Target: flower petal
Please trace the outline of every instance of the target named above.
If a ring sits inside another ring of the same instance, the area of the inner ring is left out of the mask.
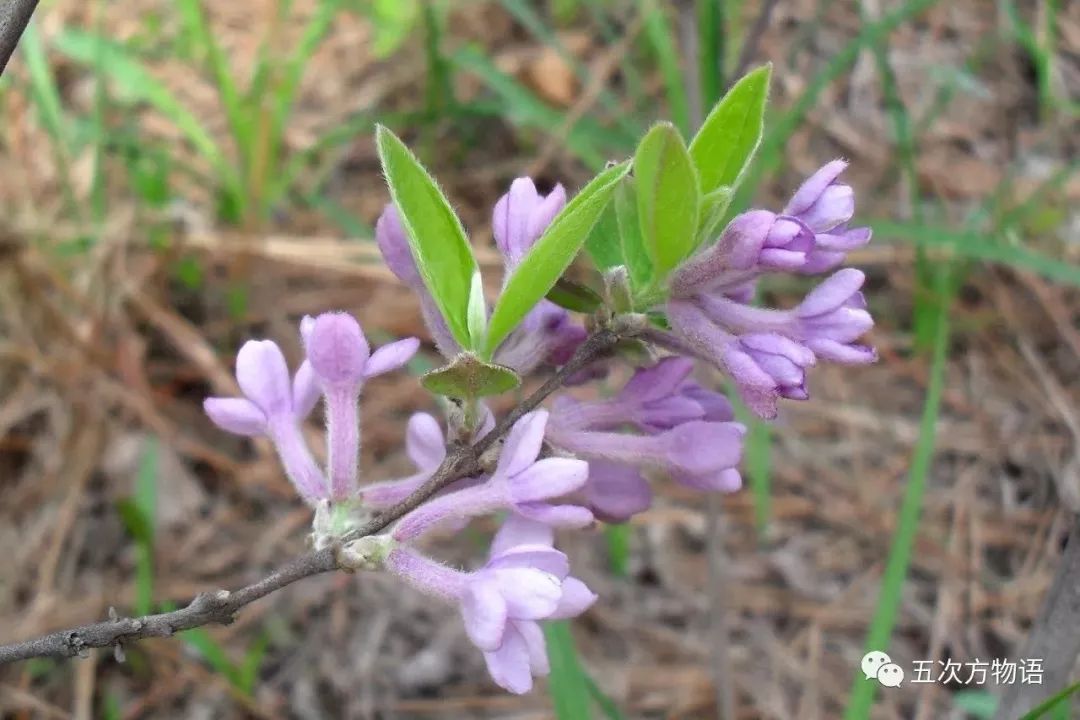
[[[848,165],[847,160],[837,159],[826,164],[809,177],[796,191],[783,210],[783,215],[799,215],[809,209],[820,197],[827,187],[833,184]]]
[[[484,653],[485,662],[489,673],[496,684],[514,694],[525,694],[532,688],[531,659],[526,639],[511,624],[507,629],[502,645],[496,650]]]
[[[584,485],[588,476],[588,464],[582,460],[567,458],[552,457],[537,461],[508,480],[511,500],[515,503],[524,503],[550,499],[565,495],[578,489]]]
[[[260,436],[266,431],[266,416],[255,404],[245,398],[225,398],[211,397],[204,400],[203,407],[209,418],[219,427],[229,432],[246,436]]]
[[[540,677],[547,676],[551,671],[546,649],[546,644],[542,629],[538,623],[527,621],[512,621],[514,627],[524,640],[528,650],[530,670],[533,677]]]
[[[507,620],[507,605],[496,582],[484,578],[471,581],[461,599],[461,609],[466,631],[471,641],[482,650],[490,651],[495,650],[502,644]]]
[[[558,606],[548,619],[567,619],[577,617],[593,605],[598,598],[597,594],[593,593],[582,581],[574,577],[566,577],[562,583],[562,594]]]
[[[370,356],[364,368],[364,377],[368,378],[398,369],[404,365],[415,355],[419,348],[421,342],[416,338],[407,338],[380,347]]]
[[[428,471],[433,470],[439,466],[445,458],[446,453],[445,442],[442,430],[438,422],[432,415],[425,413],[415,413],[409,418],[406,434],[406,453],[418,469]]]
[[[542,502],[532,502],[530,503],[520,503],[514,506],[514,511],[526,518],[555,527],[566,528],[580,528],[590,526],[595,519],[591,511],[587,508],[576,505],[553,505]]]
[[[505,602],[508,617],[518,619],[538,619],[545,618],[556,609],[561,595],[561,579],[553,574],[534,568],[519,568],[493,569],[483,571],[484,576],[494,578],[498,585],[498,590]]]
[[[304,419],[311,413],[321,396],[321,387],[309,361],[305,360],[300,366],[293,378],[292,389],[292,399],[294,415],[298,419]]]
[[[796,311],[799,317],[806,318],[818,316],[841,307],[846,301],[862,287],[865,279],[864,273],[854,268],[846,268],[836,272],[811,291],[807,295]]]
[[[489,556],[495,557],[519,545],[536,545],[552,547],[554,540],[553,530],[548,526],[511,513],[507,517],[492,541]]]
[[[369,346],[358,322],[350,314],[338,313],[322,313],[316,319],[306,340],[307,354],[314,370],[322,382],[337,385],[350,385],[362,382],[370,352]]]
[[[268,416],[291,412],[293,406],[291,383],[285,358],[277,344],[268,340],[246,342],[241,348],[236,358],[236,373],[238,382],[246,397],[256,405]]]
[[[517,421],[508,433],[499,457],[495,474],[504,477],[512,477],[534,463],[540,451],[549,413],[545,410],[536,410],[527,414]]]
[[[653,494],[648,483],[637,469],[624,464],[607,461],[596,460],[589,462],[589,478],[584,490],[586,501],[596,516],[606,522],[624,522],[634,515],[648,509],[652,504]]]
[[[485,569],[534,569],[541,570],[554,576],[561,580],[569,571],[568,560],[565,554],[547,545],[530,544],[517,546],[493,555]]]

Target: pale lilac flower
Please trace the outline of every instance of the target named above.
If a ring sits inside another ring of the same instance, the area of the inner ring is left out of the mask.
[[[722,428],[735,418],[731,404],[722,394],[705,389],[690,377],[694,362],[686,357],[668,356],[649,367],[639,368],[618,394],[608,399],[583,402],[563,396],[555,400],[547,437],[553,446],[589,460],[589,479],[577,496],[600,520],[620,522],[649,507],[653,495],[641,471],[642,467],[657,467],[668,471],[674,479],[697,488],[733,490],[739,487],[739,477],[732,464],[704,470],[686,467],[678,456],[642,457],[642,449],[657,448],[657,443],[649,443],[648,436],[659,437],[661,442],[673,443],[691,429],[701,433],[699,439],[723,437],[725,442],[741,445],[742,427]],[[612,432],[631,426],[646,436],[643,443],[639,436]],[[690,429],[676,429],[696,421]],[[737,465],[737,455],[727,461]]]
[[[248,436],[268,436],[274,444],[287,475],[305,501],[312,505],[330,496],[326,481],[301,435],[300,424],[318,401],[319,391],[311,366],[305,361],[291,383],[285,358],[277,344],[268,340],[251,340],[242,345],[236,359],[236,377],[244,396],[240,398],[211,397],[204,400],[204,410],[213,422],[226,431]]]
[[[494,356],[495,361],[525,375],[544,363],[560,365],[566,362],[586,336],[585,329],[572,323],[566,310],[543,298],[526,316],[518,327],[501,343]],[[558,185],[547,195],[541,195],[530,178],[524,177],[513,181],[509,191],[498,200],[493,211],[492,227],[496,245],[504,259],[507,279],[566,203],[566,194],[562,186]]]
[[[397,547],[388,554],[385,567],[419,590],[459,605],[469,638],[483,653],[489,672],[496,683],[511,692],[521,694],[531,690],[533,677],[547,675],[549,668],[543,636],[538,621],[573,617],[584,612],[597,598],[582,582],[568,575],[567,556],[553,548],[550,527],[511,515],[494,539],[488,561],[483,568],[471,573],[462,572],[437,563],[405,547]]]
[[[566,192],[560,183],[547,195],[540,195],[530,177],[521,177],[513,181],[508,192],[499,199],[494,207],[492,225],[495,242],[509,269],[516,267],[566,203]]]
[[[584,505],[590,509],[597,519],[610,523],[621,523],[646,510],[651,506],[653,498],[651,487],[638,468],[628,465],[602,460],[590,460],[589,465],[589,476],[586,484],[579,493]]]
[[[507,509],[531,519],[557,526],[585,526],[593,521],[592,515],[586,508],[572,505],[552,505],[549,501],[578,490],[586,482],[588,467],[584,461],[555,457],[538,460],[549,414],[542,409],[523,416],[507,435],[494,473],[484,481],[440,496],[424,504],[401,519],[392,531],[396,540],[410,540],[453,518],[467,518]]]
[[[343,313],[325,313],[308,322],[306,318],[302,331],[311,367],[324,393],[326,404],[328,467],[332,499],[338,500],[350,497],[357,490],[360,434],[359,425],[359,397],[362,386],[368,378],[400,368],[416,353],[419,343],[415,338],[408,338],[381,347],[373,354],[358,322],[350,315]]]
[[[683,298],[706,292],[728,293],[739,289],[762,272],[798,270],[806,264],[808,256],[814,249],[815,239],[814,232],[801,220],[776,214],[765,210],[751,210],[735,217],[727,226],[716,243],[686,260],[671,274],[670,285],[673,297]]]
[[[826,164],[812,175],[799,187],[783,210],[784,214],[798,218],[816,233],[828,232],[849,221],[853,217],[855,206],[854,192],[852,186],[839,182],[839,177],[849,164],[840,158]]]
[[[615,429],[625,424],[632,424],[645,431],[668,429],[684,422],[704,418],[704,408],[694,399],[683,394],[681,390],[693,368],[692,359],[670,356],[647,368],[640,368],[616,396],[598,401],[582,402],[563,396],[556,399],[553,411],[552,424],[557,425],[560,431],[567,432],[573,429]]]
[[[873,320],[868,311],[861,289],[866,276],[855,268],[846,268],[836,272],[812,290],[800,304],[791,310],[784,311],[743,305],[715,295],[698,298],[699,305],[712,321],[734,333],[768,333],[781,335],[803,344],[819,357],[836,362],[855,364],[873,362],[877,357],[872,349],[854,342],[873,327]]]
[[[696,486],[701,485],[731,486],[738,476],[737,467],[741,459],[745,426],[735,422],[712,422],[693,420],[653,435],[640,435],[625,433],[598,431],[584,431],[574,428],[565,428],[553,423],[548,432],[548,440],[552,445],[589,461],[600,460],[639,467],[660,469],[667,472],[680,481],[687,479]]]

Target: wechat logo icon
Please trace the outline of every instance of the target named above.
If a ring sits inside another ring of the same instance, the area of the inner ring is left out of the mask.
[[[891,658],[886,653],[879,651],[872,651],[865,654],[861,662],[861,669],[866,679],[876,679],[882,685],[888,687],[897,687],[901,685],[905,677],[904,670],[898,665],[892,662]]]

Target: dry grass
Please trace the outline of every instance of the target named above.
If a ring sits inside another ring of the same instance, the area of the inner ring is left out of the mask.
[[[111,178],[106,240],[86,254],[62,256],[49,243],[67,228],[55,167],[25,93],[7,89],[0,194],[6,212],[0,257],[0,620],[3,642],[106,616],[109,606],[130,607],[134,597],[133,548],[115,506],[132,492],[140,450],[149,433],[162,438],[155,596],[179,601],[204,588],[242,584],[303,549],[308,516],[294,499],[267,446],[242,443],[214,430],[199,411],[203,395],[231,391],[230,354],[251,333],[275,338],[293,360],[300,354],[294,324],[303,313],[339,307],[392,334],[424,334],[413,299],[372,258],[372,246],[339,239],[336,229],[309,213],[293,213],[265,233],[214,230],[200,187],[179,187],[188,202],[171,229],[174,241],[205,262],[207,283],[195,294],[171,278],[176,253],[152,252],[139,234],[139,211],[118,178]],[[958,300],[936,456],[892,655],[895,659],[1012,657],[1050,579],[1066,520],[1061,498],[1080,498],[1080,296],[1027,273],[976,267]],[[766,541],[758,542],[749,492],[724,499],[740,718],[838,718],[858,661],[918,427],[928,363],[911,348],[912,256],[876,246],[853,259],[870,273],[881,363],[854,371],[820,367],[812,377],[813,402],[787,405],[775,435],[773,518]],[[230,627],[209,630],[236,659],[263,632],[271,642],[252,696],[243,696],[178,641],[151,641],[129,650],[125,666],[101,655],[38,672],[24,665],[0,673],[0,706],[7,717],[98,718],[105,696],[117,698],[124,718],[159,717],[552,717],[543,693],[517,699],[494,691],[451,609],[432,605],[386,577],[316,577],[257,604]],[[634,521],[629,578],[611,577],[600,532],[569,533],[563,543],[580,574],[603,598],[575,627],[586,665],[629,717],[704,718],[715,712],[708,663],[703,503],[672,484],[660,484],[656,506]],[[1076,120],[1039,121],[1030,69],[1019,54],[991,41],[1002,20],[985,0],[945,2],[890,37],[889,54],[910,112],[920,118],[935,99],[935,67],[957,67],[984,48],[977,92],[959,93],[920,137],[918,182],[940,202],[941,223],[959,223],[986,195],[1003,190],[1007,207],[1026,198],[1062,158],[1077,157]],[[767,190],[774,201],[826,158],[847,155],[866,216],[905,218],[911,205],[887,139],[893,136],[872,57],[869,53],[827,91],[787,148],[787,169]],[[388,110],[410,106],[426,73],[417,41],[387,62],[370,58],[366,21],[345,14],[311,64],[287,140],[293,148],[376,100]],[[489,242],[487,210],[510,178],[526,169],[577,187],[585,174],[559,146],[494,123],[479,146],[463,147],[447,123],[437,123],[433,169],[482,241]],[[776,63],[774,102],[786,107],[818,68],[857,30],[852,3],[835,3],[811,37],[800,33],[817,3],[780,3],[760,51]],[[364,474],[381,479],[406,469],[397,442],[409,412],[431,407],[414,380],[402,377],[375,381],[366,396]],[[559,77],[551,58],[496,8],[482,2],[455,13],[450,42],[482,37],[499,63],[527,79]],[[335,159],[334,198],[370,222],[386,198],[370,138],[362,136]],[[214,3],[214,28],[241,71],[251,65],[270,2]],[[909,685],[880,694],[874,718],[949,718],[951,687]],[[159,75],[224,133],[224,121],[209,83],[173,61],[162,61]],[[1052,255],[1075,238],[1080,187],[1075,176],[1048,205],[1063,222],[1027,240]],[[1076,88],[1080,6],[1063,4],[1059,50],[1063,88]],[[138,32],[147,13],[164,13],[165,2],[107,4],[105,26],[118,38]],[[618,76],[605,47],[581,29],[569,29],[566,43],[617,90]],[[61,0],[40,12],[44,33],[93,20],[84,3]],[[92,100],[87,77],[60,61],[65,101],[82,108]],[[589,85],[540,89],[574,113],[591,111]],[[225,312],[228,283],[241,277],[249,284],[248,313],[236,322]],[[483,545],[480,533],[464,535],[451,551],[464,561]],[[139,121],[147,133],[168,138],[172,129],[149,111]],[[76,189],[88,189],[88,158],[72,163]]]

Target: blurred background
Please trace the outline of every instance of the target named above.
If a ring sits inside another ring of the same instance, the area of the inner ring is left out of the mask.
[[[248,583],[304,549],[310,513],[296,500],[268,445],[241,441],[211,428],[199,405],[207,394],[233,394],[233,353],[249,336],[271,337],[298,359],[297,318],[334,307],[358,314],[376,345],[403,334],[426,336],[414,298],[379,263],[371,227],[387,198],[372,140],[377,121],[404,137],[440,181],[491,267],[490,207],[514,177],[526,174],[576,190],[608,160],[626,158],[650,122],[663,117],[687,133],[735,77],[766,60],[775,66],[765,140],[737,203],[779,207],[804,177],[831,158],[848,157],[860,220],[875,230],[875,241],[850,259],[866,272],[880,363],[853,369],[818,367],[811,376],[812,402],[786,404],[777,423],[752,427],[745,464],[747,489],[724,499],[716,524],[698,495],[660,482],[655,507],[626,526],[566,534],[561,546],[601,599],[565,636],[552,688],[515,698],[492,686],[456,615],[384,577],[335,575],[306,580],[247,608],[232,626],[205,628],[127,648],[125,664],[100,651],[79,662],[34,661],[0,670],[0,713],[13,718],[587,718],[657,718],[716,717],[711,620],[726,614],[738,718],[974,718],[991,717],[997,686],[910,684],[849,700],[864,647],[879,642],[904,668],[921,659],[1019,658],[1020,644],[1053,574],[1072,508],[1080,507],[1080,159],[1080,3],[1050,0],[786,0],[778,2],[623,0],[233,0],[42,2],[0,87],[0,629],[2,643],[108,616],[182,604],[200,590]],[[401,374],[372,382],[365,391],[363,477],[381,480],[411,471],[399,444],[408,414],[435,406],[413,377]],[[480,522],[444,550],[464,564],[481,555],[493,525]],[[765,301],[791,305],[807,285],[767,284]],[[714,538],[724,564],[722,589],[709,592],[708,549]],[[430,346],[409,370],[418,375],[435,361]]]

